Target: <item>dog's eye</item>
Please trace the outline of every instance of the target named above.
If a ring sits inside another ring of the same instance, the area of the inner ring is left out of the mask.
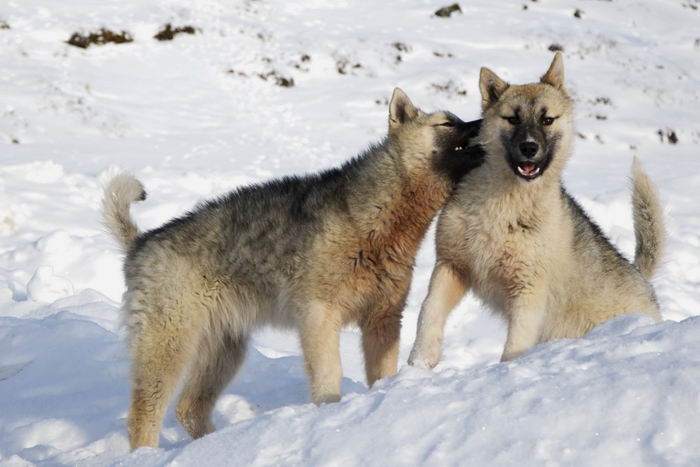
[[[449,128],[456,126],[455,125],[453,122],[447,121],[439,124],[437,125],[439,126],[446,127],[450,127]]]
[[[517,125],[521,123],[521,121],[519,117],[517,116],[513,116],[509,117],[503,117],[512,125]]]
[[[542,125],[547,126],[549,126],[553,124],[554,120],[554,118],[550,117],[543,117],[541,121]]]

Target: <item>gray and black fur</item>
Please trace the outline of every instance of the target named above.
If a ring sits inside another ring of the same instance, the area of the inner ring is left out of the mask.
[[[127,286],[124,307],[129,329],[133,368],[132,400],[129,416],[130,446],[156,446],[164,412],[178,381],[184,377],[185,385],[176,408],[178,420],[195,439],[214,430],[209,417],[217,398],[243,362],[247,339],[253,330],[266,324],[298,328],[311,385],[311,398],[315,403],[339,401],[341,373],[338,336],[342,326],[354,322],[361,328],[368,384],[396,372],[401,315],[409,288],[415,254],[429,224],[463,175],[483,163],[483,151],[472,143],[481,121],[466,123],[446,111],[427,114],[414,107],[406,95],[398,88],[391,99],[388,138],[342,166],[318,174],[282,179],[238,189],[152,231],[140,234],[129,214],[129,203],[145,197],[142,185],[134,177],[118,176],[105,188],[104,221],[127,253],[124,267]]]

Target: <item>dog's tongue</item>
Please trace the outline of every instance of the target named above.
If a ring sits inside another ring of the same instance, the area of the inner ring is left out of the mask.
[[[520,163],[520,167],[524,175],[531,175],[535,172],[537,168],[536,164],[529,162],[525,162],[521,164]]]

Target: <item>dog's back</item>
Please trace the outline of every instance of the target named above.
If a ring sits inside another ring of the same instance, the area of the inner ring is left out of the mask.
[[[428,226],[462,175],[483,162],[483,151],[469,142],[477,134],[480,122],[467,123],[446,112],[425,113],[414,107],[406,95],[397,88],[390,103],[389,132],[385,140],[343,166],[314,175],[288,178],[245,188],[199,206],[190,213],[149,232],[140,233],[129,214],[129,203],[143,198],[143,188],[133,177],[123,176],[106,186],[104,206],[105,222],[127,253],[125,268],[127,287],[124,304],[133,358],[132,406],[128,415],[131,447],[158,445],[159,428],[169,399],[183,372],[188,373],[176,410],[178,419],[194,439],[214,430],[209,417],[217,397],[242,363],[249,334],[261,324],[297,327],[311,383],[311,400],[317,403],[339,401],[342,372],[338,345],[341,326],[352,322],[360,326],[368,385],[396,371],[401,315],[410,283],[415,254]]]

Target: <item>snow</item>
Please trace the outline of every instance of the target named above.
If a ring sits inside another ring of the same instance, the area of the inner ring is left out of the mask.
[[[694,465],[700,457],[700,317],[700,146],[700,4],[695,0],[596,1],[564,0],[501,2],[470,0],[449,18],[435,18],[431,13],[450,2],[403,1],[161,0],[87,1],[10,0],[0,4],[0,60],[0,348],[0,465],[538,465]],[[582,339],[549,342],[507,365],[498,363],[506,327],[469,296],[448,319],[442,362],[432,372],[405,366],[434,259],[431,232],[420,251],[403,324],[399,374],[366,390],[357,329],[347,328],[340,336],[344,371],[342,402],[317,407],[308,403],[307,382],[295,334],[265,329],[254,337],[245,367],[218,402],[213,419],[219,431],[196,441],[190,440],[168,411],[159,448],[129,452],[125,423],[129,391],[129,364],[118,307],[124,288],[119,250],[101,226],[99,208],[103,183],[120,170],[134,173],[146,186],[149,201],[134,205],[133,214],[142,228],[153,228],[202,201],[241,185],[337,165],[384,135],[388,98],[397,84],[423,109],[449,109],[467,120],[479,116],[478,70],[485,65],[512,82],[532,81],[545,71],[551,59],[550,44],[563,45],[568,85],[576,101],[578,140],[564,180],[568,188],[628,258],[634,251],[628,176],[633,155],[639,157],[659,189],[667,214],[669,241],[664,264],[654,281],[665,322],[656,324],[639,315],[623,316],[604,324]],[[72,33],[104,28],[132,33],[135,42],[78,49],[65,43]],[[195,26],[197,33],[162,42],[151,39],[166,24]],[[293,87],[276,86],[276,78],[294,79]]]
[[[365,394],[352,394],[338,404],[317,408],[309,404],[281,408],[232,426],[168,453],[167,461],[177,465],[194,465],[202,458],[214,464],[259,465],[500,465],[527,458],[532,465],[613,465],[672,464],[686,465],[697,453],[696,437],[688,428],[696,424],[696,413],[686,410],[699,404],[697,391],[688,391],[700,375],[700,364],[695,357],[700,318],[691,318],[681,323],[656,324],[642,315],[617,318],[584,339],[543,345],[517,362],[432,374],[428,371],[405,367],[398,376]],[[163,462],[162,452],[125,459],[124,465],[158,465]],[[220,449],[232,441],[248,450]]]

